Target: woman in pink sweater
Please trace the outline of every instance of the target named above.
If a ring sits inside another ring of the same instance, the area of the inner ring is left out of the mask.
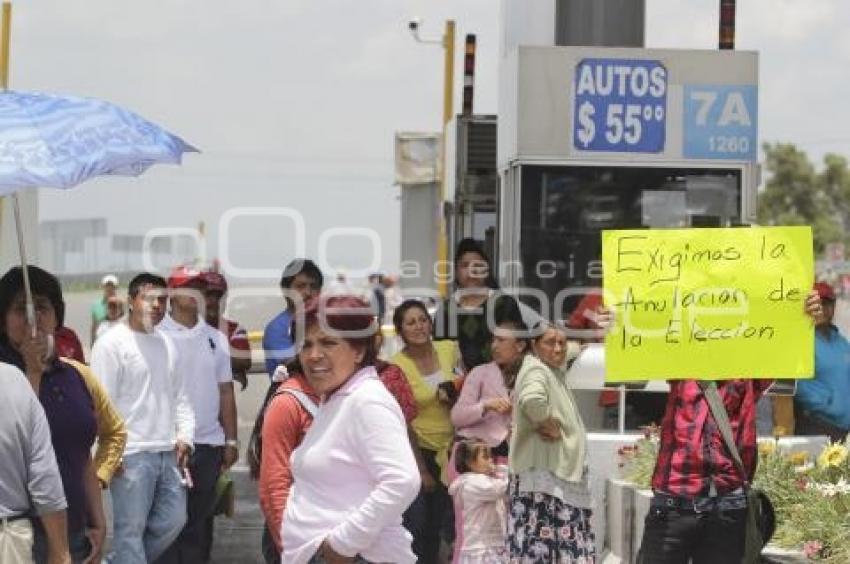
[[[496,464],[507,465],[508,439],[511,427],[511,393],[516,375],[529,346],[527,339],[521,336],[527,329],[521,320],[502,320],[493,332],[491,347],[492,362],[475,367],[467,376],[458,399],[451,411],[451,421],[455,428],[456,440],[452,448],[447,471],[448,483],[453,484],[458,477],[456,462],[457,439],[478,439],[487,445]],[[464,543],[463,534],[464,514],[456,496],[455,501],[455,523],[456,533],[454,562],[458,562],[460,551]]]
[[[475,367],[467,376],[457,402],[450,412],[457,437],[483,440],[491,449],[496,464],[507,463],[507,440],[511,426],[511,402],[510,395],[517,372],[525,354],[529,349],[527,340],[519,335],[526,330],[521,321],[507,320],[499,323],[493,334],[491,348],[492,362]],[[457,476],[454,460],[449,463],[449,483]],[[452,451],[453,459],[455,447]]]

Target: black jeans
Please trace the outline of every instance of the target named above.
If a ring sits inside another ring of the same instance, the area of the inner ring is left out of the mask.
[[[208,551],[206,545],[208,540],[206,532],[207,522],[215,509],[216,495],[216,485],[221,469],[223,454],[223,448],[219,446],[196,444],[189,463],[189,470],[194,486],[188,490],[187,513],[187,522],[177,539],[167,551],[157,560],[157,564],[202,564],[207,561]]]
[[[265,564],[279,564],[281,560],[281,554],[278,550],[275,544],[267,524],[263,527],[263,534],[261,540],[261,550]]]
[[[91,544],[85,534],[85,528],[75,531],[69,531],[68,536],[69,550],[72,564],[77,564],[81,563],[90,555],[91,549]],[[33,530],[34,539],[33,546],[33,561],[37,564],[46,564],[48,559],[47,556],[48,550],[47,535],[39,518],[31,519]]]
[[[841,429],[801,409],[798,404],[795,404],[795,434],[801,436],[826,435],[834,442],[842,442],[848,434],[848,430]]]
[[[645,520],[644,532],[637,564],[688,564],[689,560],[693,564],[739,564],[744,554],[746,531],[746,508],[726,511],[714,510],[703,513],[659,507],[652,507]]]
[[[421,489],[418,495],[404,514],[403,519],[404,526],[413,536],[412,549],[417,557],[419,564],[436,564],[442,538],[449,544],[454,540],[454,515],[452,502],[446,488],[440,480],[440,470],[436,460],[437,452],[421,449],[424,460],[428,470],[437,483],[436,489],[428,493]]]

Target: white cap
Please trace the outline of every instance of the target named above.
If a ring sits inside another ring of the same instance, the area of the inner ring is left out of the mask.
[[[119,282],[117,276],[116,276],[112,274],[108,274],[103,277],[101,281],[101,285],[104,286],[108,284],[111,284],[117,287]]]

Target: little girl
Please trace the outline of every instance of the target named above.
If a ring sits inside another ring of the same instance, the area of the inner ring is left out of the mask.
[[[508,481],[504,467],[499,467],[498,475],[493,462],[490,447],[484,442],[477,439],[464,439],[458,443],[456,453],[456,469],[459,475],[449,487],[449,493],[453,496],[462,516],[461,536],[456,541],[460,547],[455,561],[459,564],[500,564],[509,562],[506,547],[506,505]]]

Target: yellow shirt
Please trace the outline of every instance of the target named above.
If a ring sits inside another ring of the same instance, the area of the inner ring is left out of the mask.
[[[88,366],[72,359],[62,357],[62,361],[74,367],[82,377],[93,401],[97,425],[98,442],[94,460],[97,477],[103,484],[108,485],[115,471],[120,465],[127,439],[127,434],[123,420],[112,404],[104,388]]]
[[[411,423],[420,447],[440,453],[448,449],[453,436],[453,429],[450,419],[450,408],[438,400],[436,385],[430,384],[420,372],[415,363],[403,350],[389,360],[401,368],[411,386],[419,414]],[[453,341],[446,340],[433,342],[437,357],[441,381],[454,381],[453,369],[458,359],[457,344]]]

